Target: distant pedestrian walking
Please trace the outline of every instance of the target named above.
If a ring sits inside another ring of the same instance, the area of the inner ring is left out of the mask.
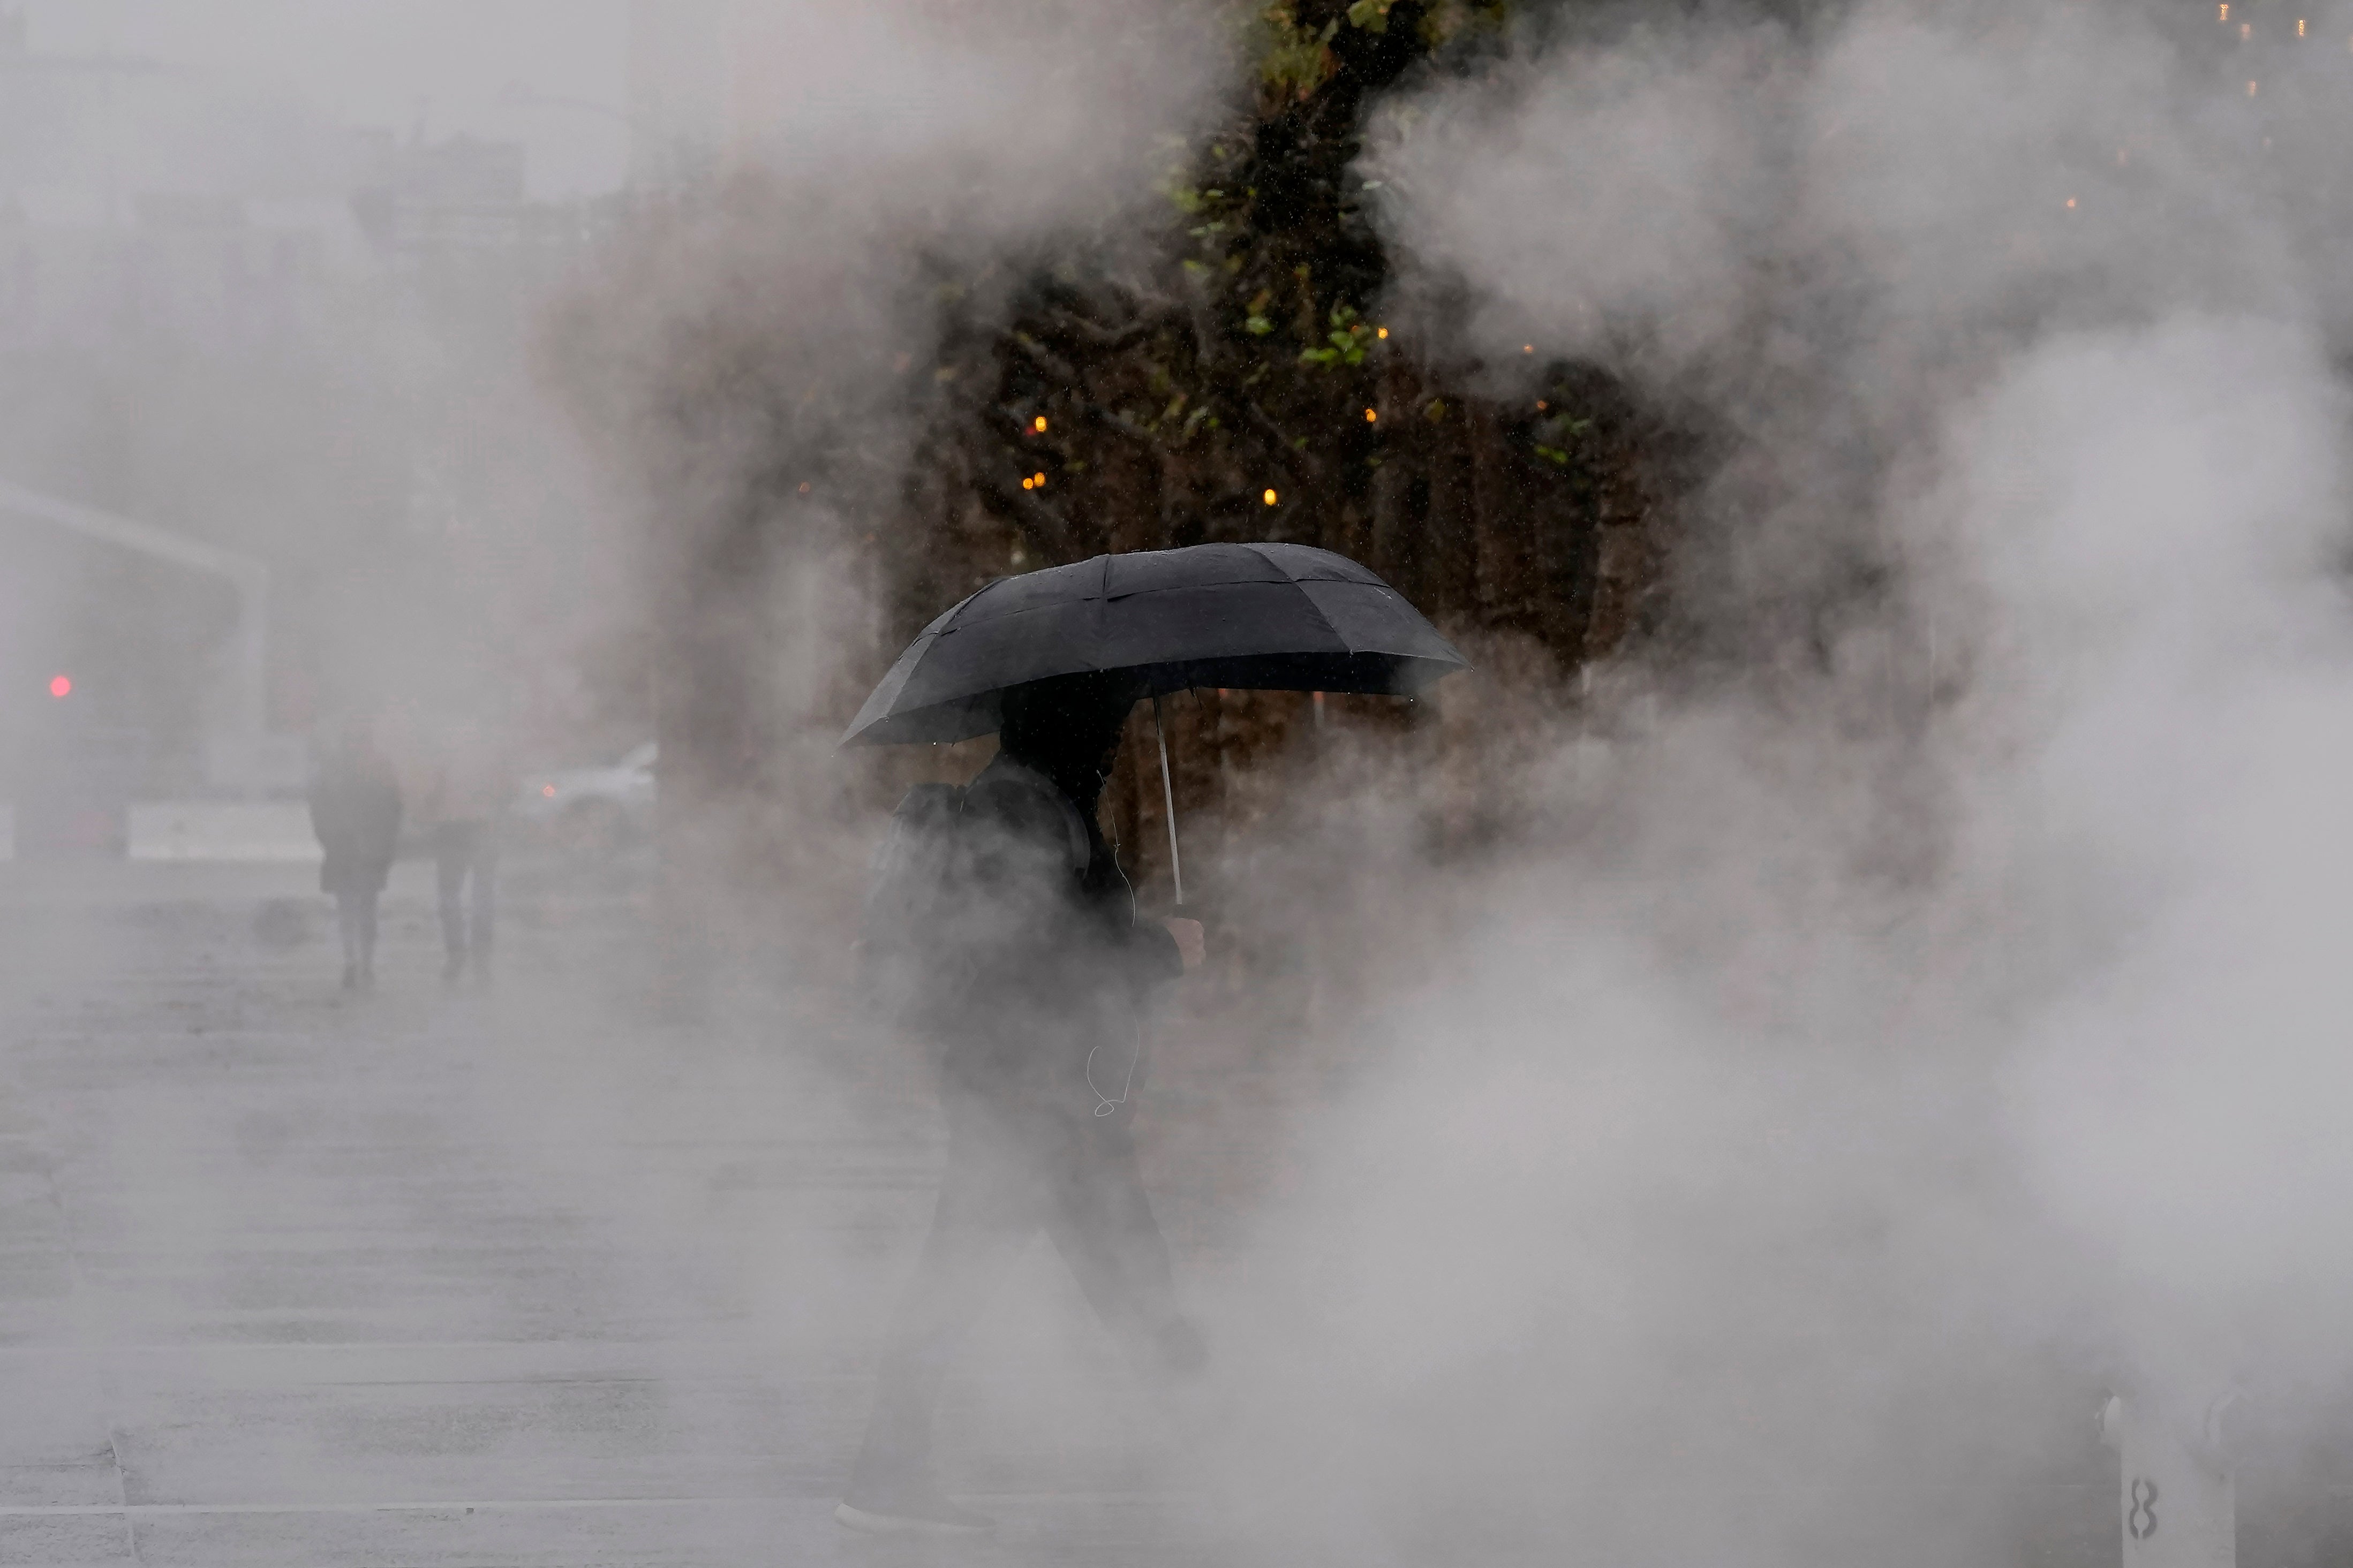
[[[436,859],[439,921],[445,946],[445,979],[457,980],[470,962],[478,973],[487,970],[494,941],[499,831],[512,784],[501,752],[478,727],[468,725],[457,731],[444,747],[427,788],[425,815]]]
[[[371,721],[354,719],[339,728],[318,768],[309,796],[313,828],[325,854],[321,874],[321,889],[335,897],[344,963],[342,984],[348,990],[373,985],[378,902],[396,851],[404,805],[393,765],[378,746]]]

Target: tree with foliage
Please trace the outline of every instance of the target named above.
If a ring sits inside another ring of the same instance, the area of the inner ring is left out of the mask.
[[[790,655],[746,652],[777,591],[763,567],[783,543],[820,552],[881,610],[830,700],[844,710],[923,621],[988,578],[1100,553],[1254,538],[1313,542],[1366,561],[1480,658],[1554,685],[1616,647],[1641,620],[1654,571],[1667,435],[1609,375],[1573,363],[1482,366],[1455,351],[1458,304],[1440,296],[1398,300],[1359,157],[1368,106],[1413,72],[1478,70],[1511,20],[1507,0],[1276,0],[1250,15],[1231,112],[1168,163],[1142,233],[1066,237],[976,261],[926,244],[830,258],[807,241],[828,222],[825,201],[747,182],[650,210],[617,279],[560,327],[561,376],[593,420],[640,437],[657,496],[691,496],[702,478],[679,454],[731,453],[730,482],[710,506],[673,509],[659,545],[664,770],[703,802],[773,790],[783,703],[764,685]],[[1280,747],[1299,703],[1209,698],[1192,710],[1186,795],[1208,806],[1239,762]],[[733,236],[725,266],[699,283],[703,311],[621,342],[599,303],[670,290],[670,269],[698,226]],[[1138,778],[1113,787],[1111,805],[1133,859],[1151,860],[1153,802]],[[929,321],[929,343],[884,356],[866,318]],[[655,390],[627,415],[601,389],[643,384]]]

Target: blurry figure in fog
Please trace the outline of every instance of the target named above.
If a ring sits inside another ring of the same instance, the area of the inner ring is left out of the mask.
[[[336,900],[344,964],[342,984],[348,990],[373,985],[378,902],[395,854],[403,815],[402,795],[392,763],[378,745],[371,721],[354,718],[337,729],[314,775],[309,803],[314,831],[324,851],[320,887]]]
[[[1169,1256],[1140,1178],[1129,1124],[1141,1076],[1142,1010],[1151,991],[1201,962],[1201,927],[1193,921],[1138,921],[1132,890],[1094,820],[1133,697],[1132,686],[1077,676],[1008,690],[997,757],[953,801],[955,905],[908,946],[924,972],[906,1019],[938,1049],[949,1149],[934,1223],[889,1334],[871,1420],[837,1517],[854,1528],[881,1531],[976,1532],[990,1522],[945,1498],[930,1467],[931,1424],[944,1370],[998,1277],[1041,1227],[1050,1235],[1094,1308],[1149,1375],[1165,1381],[1198,1371],[1204,1347],[1176,1305]],[[869,945],[893,940],[875,928],[870,905]]]
[[[439,921],[445,947],[444,980],[457,981],[470,963],[478,973],[486,973],[494,940],[499,829],[513,784],[502,752],[478,725],[457,728],[438,753],[423,795],[421,822],[427,829],[436,862]]]

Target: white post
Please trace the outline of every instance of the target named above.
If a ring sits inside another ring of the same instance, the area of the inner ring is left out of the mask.
[[[2222,1440],[2222,1415],[2235,1396],[2226,1392],[2210,1404],[2195,1432],[2184,1434],[2158,1413],[2111,1396],[2101,1414],[2101,1436],[2120,1457],[2120,1517],[2123,1568],[2235,1568],[2235,1489]]]

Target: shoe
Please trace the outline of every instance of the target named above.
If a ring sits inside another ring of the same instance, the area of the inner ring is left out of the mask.
[[[854,1489],[837,1505],[834,1516],[842,1526],[866,1533],[945,1536],[976,1536],[993,1531],[996,1522],[987,1517],[961,1506],[932,1488],[910,1488],[882,1494]]]

